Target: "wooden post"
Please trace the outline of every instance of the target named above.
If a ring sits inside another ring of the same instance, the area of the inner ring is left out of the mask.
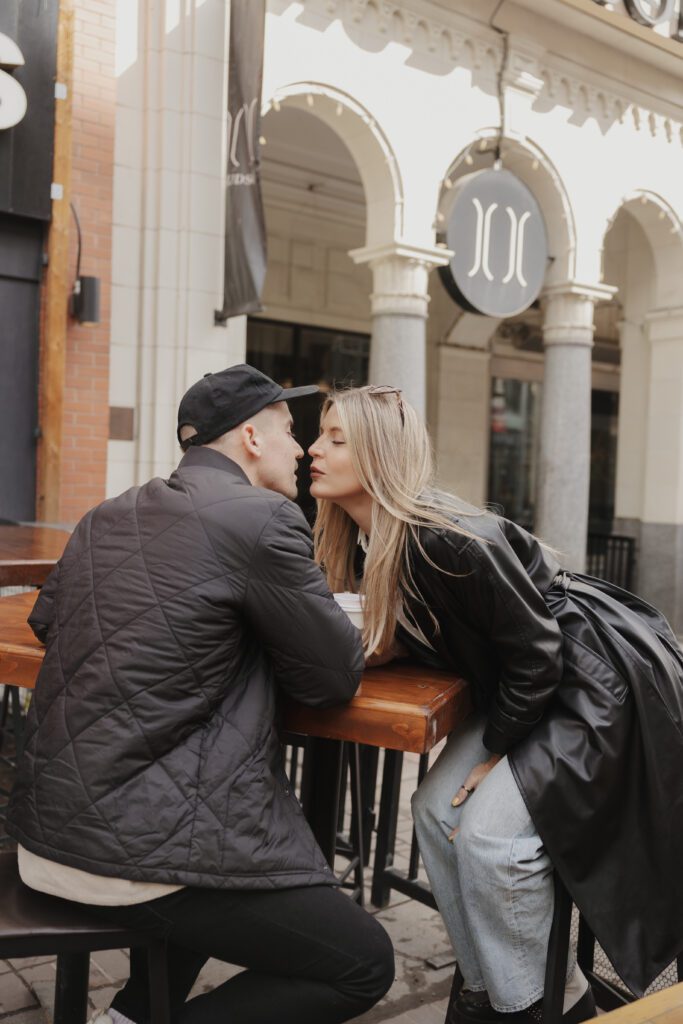
[[[61,188],[61,196],[52,198],[52,215],[48,239],[48,264],[45,281],[42,355],[40,369],[40,424],[41,432],[38,465],[36,519],[44,521],[58,521],[60,517],[60,490],[68,305],[70,291],[69,268],[69,244],[72,136],[73,38],[73,15],[72,0],[60,0],[58,29],[56,81],[66,86],[66,97],[55,99],[53,183]]]

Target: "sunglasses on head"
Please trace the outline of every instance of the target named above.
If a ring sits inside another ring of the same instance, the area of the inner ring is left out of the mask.
[[[367,385],[359,389],[373,396],[381,396],[393,394],[397,396],[402,425],[405,425],[405,420],[402,396],[402,390],[389,385]]]

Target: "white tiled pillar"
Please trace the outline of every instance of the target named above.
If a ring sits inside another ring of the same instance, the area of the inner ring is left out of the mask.
[[[119,0],[117,19],[117,88],[113,250],[112,326],[110,405],[134,409],[134,437],[109,442],[108,493],[116,493],[124,486],[170,472],[179,457],[174,425],[178,400],[188,385],[204,374],[244,360],[246,348],[246,320],[240,316],[226,326],[214,325],[214,310],[222,305],[223,241],[223,155],[228,5],[222,0],[165,0],[155,5],[136,0]]]

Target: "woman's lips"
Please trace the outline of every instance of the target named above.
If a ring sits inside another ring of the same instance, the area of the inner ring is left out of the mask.
[[[311,468],[311,476],[320,476],[324,475],[323,471],[319,470],[320,469]]]

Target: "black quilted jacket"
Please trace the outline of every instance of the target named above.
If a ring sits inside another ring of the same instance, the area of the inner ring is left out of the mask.
[[[96,507],[80,521],[60,562],[38,598],[29,622],[47,648],[28,718],[26,744],[8,814],[8,831],[26,848],[49,859],[98,874],[139,880],[227,888],[278,888],[331,882],[331,875],[287,782],[274,723],[277,687],[309,705],[325,706],[349,700],[358,686],[363,665],[360,635],[332,598],[319,568],[313,563],[310,531],[298,507],[274,492],[253,487],[238,466],[215,450],[191,448],[169,480],[156,478]]]

